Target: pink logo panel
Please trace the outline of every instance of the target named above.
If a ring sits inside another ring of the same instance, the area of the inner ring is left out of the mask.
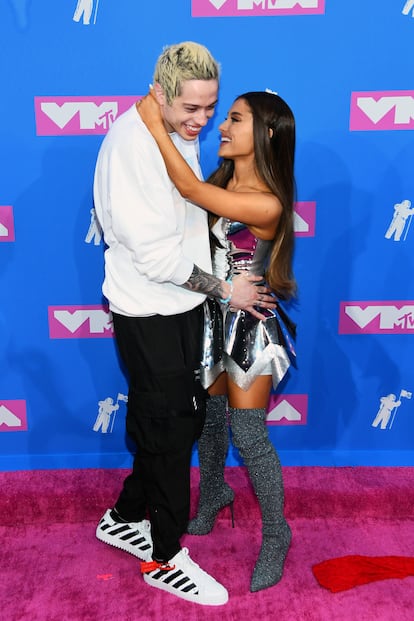
[[[266,16],[289,15],[324,14],[325,10],[325,0],[192,0],[192,17],[215,17],[238,16],[255,16],[262,15]]]
[[[294,222],[294,228],[296,237],[315,237],[316,206],[316,202],[308,202],[296,202],[294,207],[295,211]]]
[[[351,96],[350,125],[350,131],[359,131],[368,130],[372,131],[391,130],[414,130],[414,91],[378,91],[376,92],[353,92]]]
[[[339,334],[414,334],[414,301],[352,301],[350,302],[342,302],[340,305],[339,328]]]
[[[15,240],[14,225],[13,210],[12,206],[0,206],[0,242],[11,242]]]
[[[37,135],[65,135],[106,134],[117,117],[131,107],[140,97],[136,96],[111,96],[105,97],[34,97]]]
[[[27,425],[26,402],[23,400],[0,400],[0,432],[27,431]]]
[[[71,338],[75,339],[84,338],[113,338],[113,329],[112,316],[107,306],[92,305],[94,306],[54,306],[48,308],[49,334],[51,339],[62,339]]]
[[[271,394],[268,407],[267,425],[274,425],[286,426],[293,425],[307,425],[308,398],[308,394],[301,394],[277,395]]]

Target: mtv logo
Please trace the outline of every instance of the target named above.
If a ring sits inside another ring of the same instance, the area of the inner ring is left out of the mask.
[[[268,407],[267,425],[274,425],[287,426],[292,425],[307,425],[308,395],[304,394],[277,395],[271,394]]]
[[[117,117],[133,105],[140,98],[137,96],[110,96],[102,97],[35,97],[35,110],[37,135],[78,135],[93,134],[97,135],[106,134]]]
[[[414,334],[414,301],[366,301],[364,302],[352,301],[350,302],[341,302],[340,306],[339,327],[339,334]]]
[[[350,127],[350,131],[360,131],[369,130],[373,131],[388,130],[410,130],[414,129],[414,91],[381,91],[377,92],[354,92],[351,96]]]
[[[308,202],[296,202],[294,208],[294,229],[296,237],[315,237],[316,204],[316,202]]]
[[[325,0],[192,0],[192,17],[221,17],[247,15],[251,16],[262,15],[295,15],[318,14],[324,14],[325,10]]]
[[[10,242],[15,241],[14,229],[14,225],[13,210],[12,206],[0,206],[0,242]]]
[[[26,402],[23,400],[0,400],[0,432],[27,431],[27,425]]]
[[[107,306],[102,306],[94,305],[92,306],[70,306],[64,307],[60,306],[48,308],[49,330],[50,339],[74,338],[72,339],[87,338],[113,338],[113,325],[112,316]]]

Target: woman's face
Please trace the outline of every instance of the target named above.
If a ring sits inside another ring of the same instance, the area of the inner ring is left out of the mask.
[[[231,159],[238,157],[254,157],[253,122],[253,117],[250,108],[245,100],[239,99],[234,102],[225,121],[218,127],[221,134],[221,141],[218,153],[220,157]]]

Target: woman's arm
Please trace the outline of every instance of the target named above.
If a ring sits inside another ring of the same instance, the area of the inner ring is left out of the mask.
[[[269,227],[273,232],[281,213],[281,204],[273,194],[262,192],[237,192],[226,190],[199,180],[185,161],[175,146],[165,128],[161,114],[160,107],[154,95],[150,94],[143,98],[138,106],[138,110],[143,121],[155,139],[165,162],[169,175],[181,194],[186,198],[219,216],[223,216],[243,223],[251,227],[259,237],[262,230],[265,237],[268,237]]]

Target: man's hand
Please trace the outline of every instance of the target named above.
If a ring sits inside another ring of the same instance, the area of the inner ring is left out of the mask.
[[[245,310],[249,312],[258,319],[265,319],[267,318],[254,307],[259,307],[265,309],[271,309],[276,307],[275,299],[270,293],[268,286],[253,284],[264,280],[261,276],[248,275],[243,273],[236,276],[233,280],[233,290],[230,302],[230,307]]]
[[[263,277],[244,273],[238,275],[234,277],[232,286],[227,282],[221,280],[203,270],[194,264],[193,270],[188,280],[180,286],[189,290],[199,292],[217,299],[227,299],[231,295],[229,302],[230,308],[245,310],[249,312],[259,320],[266,319],[266,316],[260,313],[254,306],[266,309],[271,309],[276,307],[276,302],[267,286],[256,284],[263,281]]]

